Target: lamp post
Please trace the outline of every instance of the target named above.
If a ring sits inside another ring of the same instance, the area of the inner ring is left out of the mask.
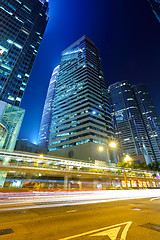
[[[111,162],[109,152],[109,148],[114,149],[118,146],[117,145],[115,141],[111,141],[111,143],[110,141],[106,149],[107,151],[107,157],[109,165],[111,166]],[[104,149],[101,145],[99,148],[99,151],[103,151]]]
[[[131,158],[127,153],[124,158],[124,162],[128,163],[131,159]],[[127,177],[125,169],[124,171],[124,179],[127,187]]]

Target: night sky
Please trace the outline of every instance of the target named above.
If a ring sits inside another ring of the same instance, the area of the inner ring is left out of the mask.
[[[50,0],[49,5],[49,21],[35,62],[30,77],[21,105],[26,111],[19,137],[21,139],[26,139],[31,142],[37,142],[41,118],[45,99],[51,75],[53,70],[60,62],[61,52],[75,41],[85,34],[93,41],[100,50],[105,78],[107,86],[118,81],[127,80],[132,84],[145,83],[150,91],[151,95],[159,113],[160,114],[160,50],[160,24],[153,13],[147,0]]]

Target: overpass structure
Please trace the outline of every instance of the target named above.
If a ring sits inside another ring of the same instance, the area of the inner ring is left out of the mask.
[[[156,186],[160,186],[159,173],[154,171],[140,170],[135,170],[128,168],[124,168],[113,166],[109,166],[104,163],[100,162],[98,164],[89,162],[79,161],[74,159],[70,159],[59,157],[39,155],[35,154],[22,152],[12,151],[8,151],[0,150],[0,159],[1,165],[0,163],[1,179],[1,187],[5,182],[7,176],[12,175],[12,176],[17,173],[24,173],[30,176],[39,176],[43,175],[47,176],[64,178],[64,188],[67,189],[69,180],[74,178],[82,180],[83,179],[87,179],[91,180],[95,182],[103,180],[103,181],[111,181],[115,179],[122,181],[124,180],[124,185],[127,185],[127,181],[131,181],[135,180],[156,182]]]

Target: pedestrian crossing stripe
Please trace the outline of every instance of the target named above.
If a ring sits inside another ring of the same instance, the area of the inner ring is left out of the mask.
[[[109,240],[116,240],[119,232],[120,232],[121,229],[123,229],[121,232],[121,236],[118,237],[119,240],[125,240],[127,235],[128,230],[132,223],[133,222],[130,221],[126,222],[110,226],[101,228],[99,229],[94,230],[72,236],[61,239],[58,240],[66,240],[75,239],[79,237],[79,238],[84,236],[87,235],[93,239],[96,239],[93,237],[98,237],[107,236],[111,239]]]

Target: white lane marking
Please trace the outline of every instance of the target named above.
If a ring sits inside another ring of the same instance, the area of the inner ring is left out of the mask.
[[[69,211],[65,211],[68,213],[77,212],[79,210],[71,210]]]
[[[159,197],[154,198],[150,199],[150,201],[151,201],[155,200],[160,199]]]
[[[119,228],[117,227],[121,226],[125,225],[125,226],[119,239],[120,240],[125,240],[127,235],[128,230],[132,223],[131,221],[127,222],[126,222],[110,226],[94,230],[72,236],[61,239],[58,240],[66,240],[73,239],[87,235],[91,237],[96,236],[103,236],[101,235],[103,234],[108,235],[108,238],[109,236],[111,240],[116,240],[118,233],[121,227]],[[105,230],[109,229],[112,230],[107,232],[107,231]],[[98,235],[93,233],[97,233],[98,231]],[[100,235],[100,232],[102,232],[102,234]],[[115,230],[115,235],[114,233]]]
[[[132,210],[142,211],[141,210],[143,209],[136,208],[132,208]]]

